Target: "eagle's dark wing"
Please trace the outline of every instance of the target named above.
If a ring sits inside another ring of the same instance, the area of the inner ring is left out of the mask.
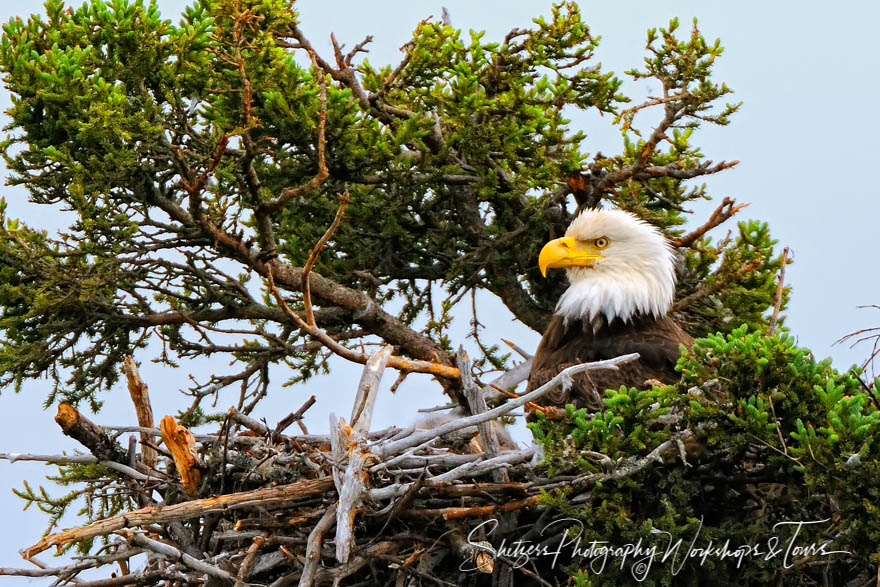
[[[680,354],[680,345],[691,346],[694,340],[669,317],[635,319],[624,323],[620,320],[601,326],[595,333],[592,323],[580,320],[564,323],[562,316],[554,315],[535,354],[527,390],[532,391],[547,382],[565,368],[577,364],[608,359],[631,353],[639,353],[640,359],[619,366],[618,370],[595,370],[582,373],[573,378],[573,385],[566,393],[560,388],[544,396],[537,404],[562,407],[568,403],[594,410],[602,409],[601,399],[606,389],[616,389],[622,386],[645,388],[648,380],[670,383],[679,380],[674,368]]]

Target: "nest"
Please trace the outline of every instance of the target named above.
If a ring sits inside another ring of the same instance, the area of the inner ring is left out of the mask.
[[[133,496],[137,509],[103,517],[85,525],[48,535],[21,553],[39,569],[4,569],[5,574],[58,577],[58,585],[72,581],[82,572],[100,568],[108,578],[77,583],[84,586],[151,585],[166,581],[176,585],[364,585],[493,584],[551,584],[566,575],[530,564],[521,565],[493,547],[503,540],[541,543],[540,529],[558,513],[540,502],[545,492],[563,486],[586,492],[596,482],[657,460],[662,451],[676,451],[674,443],[611,474],[545,479],[534,466],[537,448],[504,450],[492,422],[565,383],[576,371],[612,367],[632,356],[568,368],[543,387],[489,410],[480,389],[466,376],[463,383],[472,416],[448,419],[430,430],[414,427],[369,430],[376,389],[391,347],[377,353],[367,362],[350,419],[332,418],[330,435],[286,434],[287,428],[301,420],[313,400],[272,426],[231,409],[215,434],[195,435],[167,416],[154,428],[146,390],[131,360],[125,366],[140,426],[100,427],[68,404],[61,404],[56,419],[64,433],[87,447],[91,455],[6,455],[13,459],[103,464],[102,475]],[[98,537],[104,545],[62,567],[48,567],[34,558],[48,549],[89,543]],[[123,449],[117,438],[132,432],[128,449]],[[462,373],[470,373],[464,356]]]

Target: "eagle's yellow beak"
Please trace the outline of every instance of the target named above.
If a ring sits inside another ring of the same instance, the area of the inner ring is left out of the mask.
[[[540,252],[538,262],[541,273],[546,277],[547,268],[557,268],[581,266],[586,267],[591,267],[595,261],[602,258],[597,249],[590,243],[580,242],[570,236],[552,240],[545,245]]]

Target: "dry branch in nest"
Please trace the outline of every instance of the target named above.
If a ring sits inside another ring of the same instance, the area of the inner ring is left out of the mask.
[[[232,410],[218,434],[195,435],[166,415],[158,430],[146,426],[103,428],[85,419],[74,407],[62,403],[58,419],[64,433],[80,441],[92,455],[0,455],[8,459],[101,464],[119,489],[135,493],[139,508],[92,520],[89,524],[49,534],[21,553],[29,561],[51,547],[62,549],[99,538],[109,541],[99,553],[73,565],[37,569],[0,569],[0,574],[57,577],[73,581],[82,570],[108,567],[147,552],[146,567],[134,572],[135,560],[119,565],[124,574],[91,585],[151,585],[169,581],[182,585],[320,585],[345,583],[414,585],[480,583],[492,573],[499,584],[541,583],[534,569],[517,570],[496,554],[480,524],[490,518],[501,520],[492,541],[536,521],[543,491],[565,486],[584,492],[597,482],[628,476],[655,462],[683,457],[682,438],[672,439],[642,459],[630,459],[606,473],[586,475],[574,480],[541,478],[532,467],[535,448],[502,449],[490,423],[568,382],[575,373],[595,369],[612,369],[638,355],[570,367],[542,387],[489,410],[472,378],[463,381],[472,413],[425,430],[414,427],[370,432],[375,395],[392,350],[388,345],[368,358],[349,420],[332,416],[330,434],[292,436]],[[145,466],[143,453],[133,462],[110,433],[135,432],[151,444],[161,438],[171,458],[161,449],[155,468]],[[477,453],[454,451],[455,437],[470,429],[485,450]],[[458,351],[458,368],[465,374],[472,369],[464,352]]]

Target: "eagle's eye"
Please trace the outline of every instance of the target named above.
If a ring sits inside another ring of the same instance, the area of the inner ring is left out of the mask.
[[[594,245],[597,249],[602,249],[606,248],[609,244],[609,241],[607,237],[600,237],[596,239],[595,239],[593,243]]]

